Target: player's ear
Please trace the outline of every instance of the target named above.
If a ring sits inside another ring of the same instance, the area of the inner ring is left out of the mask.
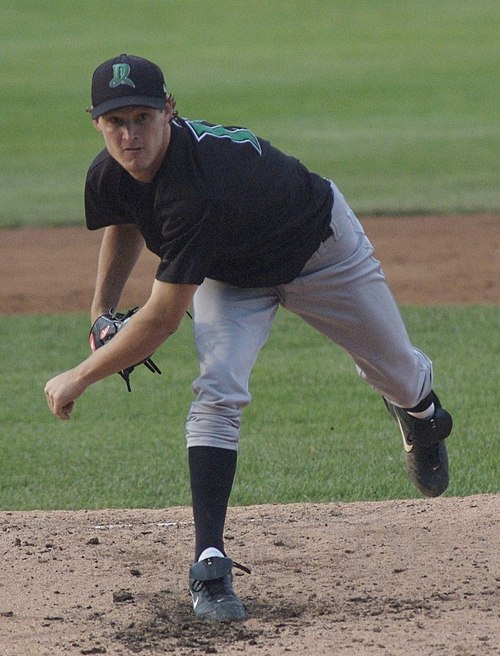
[[[95,119],[92,119],[92,122],[95,128],[98,132],[101,132],[101,127],[99,122],[99,118]]]
[[[174,113],[175,105],[175,101],[171,95],[169,95],[166,100],[165,105],[165,106],[162,111],[164,112],[167,120],[170,121],[172,118]]]

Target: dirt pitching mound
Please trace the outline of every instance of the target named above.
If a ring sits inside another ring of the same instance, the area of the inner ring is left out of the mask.
[[[190,509],[0,513],[0,545],[3,567],[0,589],[0,653],[4,656],[55,656],[70,654],[98,654],[255,655],[308,654],[319,656],[368,654],[418,656],[423,654],[473,656],[499,653],[498,539],[500,499],[499,495],[364,503],[341,503],[233,508],[229,511],[226,540],[233,558],[252,567],[251,575],[235,576],[235,587],[247,606],[249,620],[231,625],[203,625],[193,618],[186,582],[193,537]]]

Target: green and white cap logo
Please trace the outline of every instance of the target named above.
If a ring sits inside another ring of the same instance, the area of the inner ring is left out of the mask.
[[[127,63],[119,63],[113,65],[113,78],[109,82],[109,88],[115,88],[121,85],[127,85],[135,89],[135,84],[128,76],[130,72],[130,65]]]

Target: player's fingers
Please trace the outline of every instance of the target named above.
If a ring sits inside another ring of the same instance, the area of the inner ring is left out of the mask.
[[[74,401],[71,401],[64,404],[57,400],[57,396],[51,393],[50,384],[50,380],[45,389],[45,393],[47,401],[48,406],[53,415],[63,420],[68,420],[73,409],[74,405]]]
[[[72,411],[74,406],[74,402],[73,401],[63,406],[59,405],[56,403],[49,403],[49,407],[54,415],[58,418],[64,420],[69,420]]]
[[[53,402],[53,398],[48,388],[48,383],[45,387],[44,391],[49,409],[53,412],[53,408],[54,404]]]
[[[74,401],[71,401],[71,402],[63,407],[60,414],[57,416],[62,419],[69,420],[72,411],[74,406]]]

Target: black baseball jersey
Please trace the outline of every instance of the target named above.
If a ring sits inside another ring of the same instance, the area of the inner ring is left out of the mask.
[[[188,284],[201,284],[205,277],[242,287],[274,286],[292,281],[329,233],[333,198],[329,181],[309,171],[298,160],[283,153],[245,128],[214,125],[206,122],[175,118],[171,124],[171,138],[164,160],[152,183],[146,184],[136,181],[104,150],[95,159],[88,171],[85,188],[85,207],[87,227],[92,230],[110,225],[134,223],[139,227],[148,248],[161,258],[156,277],[160,281]]]

